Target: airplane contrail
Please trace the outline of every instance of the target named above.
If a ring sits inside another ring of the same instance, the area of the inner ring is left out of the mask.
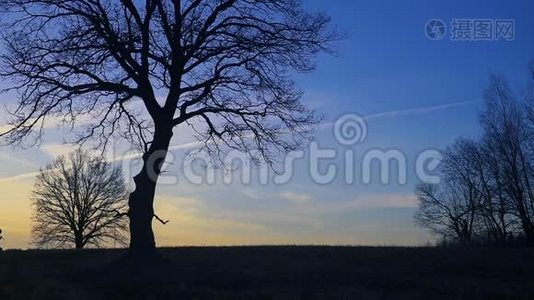
[[[384,111],[376,113],[365,115],[361,115],[362,118],[366,120],[372,120],[384,118],[391,118],[401,116],[423,114],[442,110],[457,107],[468,105],[479,101],[482,97],[474,97],[469,100],[460,101],[444,104],[429,106],[412,107],[410,108],[395,110]],[[317,127],[320,129],[329,128],[333,126],[335,122],[334,121],[330,121],[318,125]]]
[[[368,115],[365,115],[364,118],[369,120],[382,118],[389,117],[393,117],[406,115],[421,114],[428,113],[441,110],[462,106],[468,105],[476,102],[480,100],[480,96],[469,100],[437,105],[431,106],[418,107],[396,110],[386,111]]]

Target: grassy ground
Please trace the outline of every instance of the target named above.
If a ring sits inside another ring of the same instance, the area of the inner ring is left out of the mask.
[[[116,250],[60,251],[6,251],[0,254],[0,299],[244,299],[534,299],[534,249],[523,248],[511,249],[502,248],[480,249],[390,248],[341,247],[238,247],[218,248],[197,248],[160,249],[160,254],[170,261],[166,264],[141,269],[124,267],[114,263],[124,252]]]

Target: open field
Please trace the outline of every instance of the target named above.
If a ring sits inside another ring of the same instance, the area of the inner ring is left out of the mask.
[[[534,249],[523,248],[459,249],[425,248],[312,247],[189,247],[185,248],[160,249],[160,254],[172,262],[142,270],[126,268],[113,262],[123,254],[121,250],[51,251],[7,251],[0,254],[0,299],[243,299],[430,299],[521,299],[534,299]]]

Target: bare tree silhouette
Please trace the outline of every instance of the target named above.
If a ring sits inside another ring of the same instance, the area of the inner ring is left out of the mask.
[[[1,0],[5,25],[2,32],[7,48],[2,57],[2,75],[14,83],[11,88],[20,92],[19,106],[14,111],[13,128],[2,135],[9,143],[20,143],[25,140],[34,141],[42,136],[44,119],[55,118],[68,125],[79,124],[82,116],[90,116],[92,122],[71,141],[81,143],[90,139],[105,147],[113,133],[119,133],[143,150],[143,167],[134,180],[136,187],[129,197],[130,230],[131,234],[130,251],[131,256],[151,256],[155,254],[155,241],[151,223],[154,216],[153,203],[157,180],[176,126],[188,125],[194,128],[208,153],[216,156],[226,149],[241,149],[253,158],[271,162],[280,154],[299,147],[312,125],[318,121],[316,114],[301,102],[301,93],[294,85],[291,75],[296,72],[306,72],[314,69],[314,58],[319,52],[329,51],[331,42],[339,38],[329,27],[330,19],[323,14],[305,12],[299,0],[149,0],[142,2],[127,0]]]
[[[482,123],[487,141],[498,157],[501,170],[503,189],[511,207],[521,226],[524,236],[529,240],[534,242],[534,202],[532,153],[532,132],[529,128],[525,105],[533,99],[526,99],[526,103],[521,103],[516,100],[506,80],[498,76],[491,76],[490,84],[485,93],[487,108],[482,115]]]
[[[118,242],[126,246],[127,223],[122,215],[127,205],[127,194],[120,169],[114,168],[101,158],[90,157],[88,153],[78,150],[67,157],[61,156],[41,170],[37,176],[32,199],[35,210],[34,215],[34,223],[32,232],[33,244],[39,247],[55,247],[64,248],[73,247],[81,249],[87,246],[101,247],[107,242]]]
[[[2,229],[0,229],[0,241],[4,240],[3,239],[2,233]],[[0,251],[4,251],[3,250],[0,246]]]
[[[442,168],[443,180],[439,185],[419,185],[416,190],[420,205],[415,217],[416,223],[448,238],[463,244],[469,244],[473,242],[506,244],[511,242],[534,243],[534,143],[534,84],[528,86],[523,99],[517,99],[504,78],[492,74],[488,88],[485,91],[486,109],[481,113],[482,137],[478,140],[460,139],[445,152]]]
[[[477,221],[477,210],[480,206],[482,199],[480,184],[474,162],[469,155],[475,145],[471,140],[459,140],[445,152],[442,164],[443,179],[439,185],[425,184],[416,186],[416,194],[419,201],[419,208],[415,216],[416,224],[428,228],[433,232],[449,239],[464,244],[470,244],[476,231]]]

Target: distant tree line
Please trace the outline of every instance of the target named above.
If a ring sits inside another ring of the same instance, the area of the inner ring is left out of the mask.
[[[484,94],[486,105],[485,109],[481,114],[480,121],[483,131],[481,137],[477,139],[460,138],[444,152],[441,167],[441,182],[437,184],[421,184],[416,187],[416,193],[419,203],[419,208],[415,216],[416,223],[420,226],[427,228],[442,238],[444,242],[464,245],[487,244],[534,243],[534,84],[531,82],[520,98],[515,96],[507,81],[499,76],[492,76],[489,85]]]

